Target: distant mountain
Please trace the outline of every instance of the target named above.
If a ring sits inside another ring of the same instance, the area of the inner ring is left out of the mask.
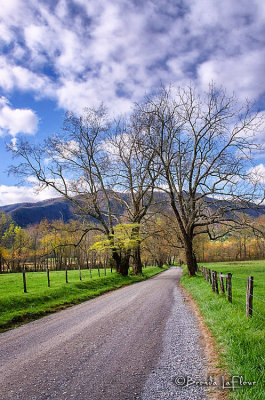
[[[0,213],[3,211],[11,216],[14,221],[21,227],[23,228],[30,225],[38,224],[41,220],[46,219],[50,221],[62,219],[65,222],[76,218],[71,202],[61,198],[55,198],[53,199],[45,200],[40,202],[32,203],[19,203],[0,207]],[[257,208],[247,208],[241,211],[252,217],[256,218],[265,213],[265,207],[262,206]],[[155,202],[161,203],[162,208],[170,207],[165,194],[160,192],[156,192],[155,197]],[[116,204],[115,207],[117,214],[122,214],[123,210],[121,204]],[[207,202],[211,208],[216,208],[216,206],[211,198],[207,198]],[[227,205],[227,201],[223,201],[223,205],[221,201],[222,206]],[[124,195],[126,199],[126,195]]]
[[[19,226],[23,228],[29,225],[38,224],[41,220],[46,219],[50,221],[62,219],[64,222],[68,222],[71,219],[75,218],[72,206],[70,202],[64,199],[60,198],[56,198],[34,203],[19,203],[0,207],[0,213],[4,211],[5,213],[9,214],[12,218]]]

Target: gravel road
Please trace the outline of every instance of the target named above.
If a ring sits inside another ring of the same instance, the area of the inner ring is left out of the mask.
[[[141,399],[145,400],[168,399],[206,399],[200,387],[180,388],[172,383],[173,376],[181,375],[205,374],[201,352],[198,342],[199,333],[196,327],[196,321],[189,308],[184,304],[181,292],[177,284],[182,271],[178,268],[171,269],[151,279],[115,291],[28,324],[0,335],[0,400],[7,400],[126,400]]]

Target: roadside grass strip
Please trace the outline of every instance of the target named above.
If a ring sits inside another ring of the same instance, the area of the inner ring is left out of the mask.
[[[227,301],[227,292],[223,295],[214,293],[210,284],[202,277],[200,273],[195,277],[189,277],[185,267],[181,282],[182,286],[191,294],[199,307],[206,324],[210,329],[216,341],[217,350],[220,355],[220,363],[228,372],[231,378],[234,376],[242,377],[240,387],[234,390],[229,389],[229,398],[235,400],[265,400],[265,302],[265,261],[248,261],[246,262],[233,262],[205,263],[202,265],[215,271],[225,274],[229,272],[232,273],[232,304]],[[257,312],[251,317],[247,317],[245,308],[246,298],[247,276],[254,276],[254,284],[253,309]]]
[[[13,328],[22,324],[39,318],[45,315],[85,301],[100,295],[106,292],[137,282],[142,281],[167,269],[167,267],[148,267],[143,269],[143,276],[131,275],[124,277],[115,272],[112,273],[108,268],[104,277],[104,270],[101,270],[101,277],[97,275],[97,270],[92,270],[92,278],[90,278],[88,270],[82,270],[82,280],[79,279],[79,270],[68,270],[68,283],[65,283],[65,271],[50,271],[50,288],[47,284],[47,277],[46,272],[30,272],[26,273],[27,287],[27,293],[23,293],[23,284],[22,273],[4,274],[0,275],[0,332]]]

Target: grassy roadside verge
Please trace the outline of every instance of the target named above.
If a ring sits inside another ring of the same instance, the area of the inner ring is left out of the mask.
[[[21,274],[10,274],[0,275],[0,332],[10,329],[22,324],[39,318],[45,315],[85,301],[117,288],[147,279],[167,269],[167,267],[162,268],[156,267],[148,267],[143,270],[143,276],[132,276],[124,277],[114,272],[107,271],[107,276],[93,276],[93,278],[85,277],[80,282],[78,271],[68,271],[68,275],[69,283],[64,283],[64,271],[53,271],[50,273],[51,283],[50,289],[47,286],[45,273],[27,273],[27,281],[28,293],[23,293],[21,286]]]
[[[252,386],[243,386],[239,389],[229,392],[229,398],[235,400],[264,400],[265,396],[265,326],[264,321],[258,318],[247,319],[243,308],[234,303],[230,304],[224,296],[213,293],[209,284],[200,276],[189,278],[185,269],[181,280],[181,284],[192,296],[199,308],[206,324],[212,333],[216,341],[217,349],[219,351],[221,364],[225,366],[231,376],[243,376],[245,382],[257,382]],[[221,268],[225,271],[224,267],[220,265]],[[214,267],[207,265],[212,269]],[[229,266],[231,272],[231,266]]]

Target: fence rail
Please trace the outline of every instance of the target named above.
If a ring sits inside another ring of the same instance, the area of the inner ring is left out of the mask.
[[[260,317],[265,320],[263,316],[253,309],[253,298],[265,303],[265,301],[259,297],[253,294],[254,290],[254,276],[249,276],[245,278],[235,277],[231,274],[233,273],[223,274],[221,271],[219,274],[219,280],[217,271],[213,271],[208,268],[201,266],[200,270],[204,279],[209,282],[214,293],[219,294],[219,284],[221,294],[225,295],[227,291],[227,297],[228,301],[232,303],[234,301],[241,304],[245,307],[246,311],[246,317],[253,317],[253,312]],[[246,303],[233,298],[232,291],[232,278],[233,278],[233,283],[235,279],[245,280],[247,284],[246,287],[246,291],[241,290],[243,289],[234,288],[233,291],[237,291],[244,292],[246,296]],[[255,281],[255,283],[261,284],[265,284],[265,282]],[[226,282],[224,283],[224,278]]]

